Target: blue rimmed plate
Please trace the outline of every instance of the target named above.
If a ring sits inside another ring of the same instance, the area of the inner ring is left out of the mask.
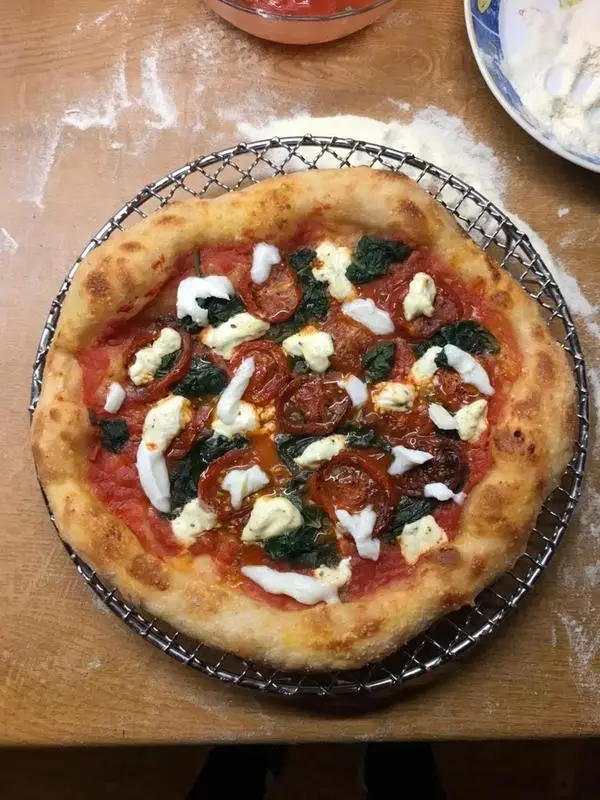
[[[504,0],[465,0],[465,15],[467,31],[472,49],[480,71],[490,90],[496,99],[508,114],[531,136],[547,148],[566,159],[582,167],[600,173],[600,155],[573,152],[562,147],[554,138],[551,132],[544,128],[525,108],[518,94],[503,70],[503,51],[501,31],[505,34],[503,14],[506,10]]]

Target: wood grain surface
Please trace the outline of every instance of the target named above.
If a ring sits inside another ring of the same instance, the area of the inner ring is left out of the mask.
[[[471,56],[459,0],[404,0],[378,24],[344,41],[313,48],[284,48],[248,38],[214,17],[198,0],[59,0],[0,4],[0,138],[2,148],[0,201],[2,434],[0,485],[3,520],[0,574],[0,743],[183,743],[221,741],[342,741],[375,739],[555,736],[600,734],[600,572],[598,470],[593,447],[584,502],[546,576],[508,625],[465,663],[440,676],[427,687],[375,705],[296,704],[224,686],[180,666],[139,639],[98,606],[68,560],[48,520],[35,479],[29,450],[27,404],[32,360],[48,307],[67,269],[90,235],[140,186],[198,154],[239,141],[235,123],[293,114],[302,108],[312,115],[357,114],[388,120],[398,118],[398,102],[410,103],[413,112],[433,104],[461,117],[475,137],[491,147],[507,169],[510,186],[508,206],[538,232],[568,269],[569,293],[591,369],[592,387],[599,390],[597,315],[593,307],[600,296],[600,178],[568,164],[539,146],[507,117],[488,92]],[[559,219],[558,208],[567,206],[571,213]]]

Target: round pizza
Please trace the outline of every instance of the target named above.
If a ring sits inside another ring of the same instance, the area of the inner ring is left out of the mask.
[[[382,169],[314,170],[276,178],[215,198],[174,202],[99,246],[80,266],[66,296],[46,365],[33,425],[33,443],[38,472],[63,539],[126,598],[189,635],[249,659],[286,668],[351,668],[382,658],[449,611],[467,604],[521,555],[542,502],[568,464],[574,439],[575,389],[565,353],[553,340],[538,308],[514,279],[485,255],[441,206],[408,178]]]

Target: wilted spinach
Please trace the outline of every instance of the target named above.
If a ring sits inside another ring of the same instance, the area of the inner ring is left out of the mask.
[[[278,453],[285,466],[293,473],[297,472],[301,468],[294,461],[309,445],[323,438],[319,436],[295,436],[288,434],[278,434],[275,438],[275,442]]]
[[[168,354],[162,357],[159,366],[154,375],[154,379],[161,379],[170,373],[178,359],[181,352],[179,348],[177,351]]]
[[[346,271],[347,278],[354,283],[364,283],[386,274],[392,264],[406,261],[412,250],[405,244],[398,241],[381,239],[373,236],[363,236],[359,241],[353,255],[353,260]]]
[[[354,427],[351,425],[345,425],[338,428],[338,433],[346,435],[346,443],[348,447],[361,448],[373,447],[385,452],[389,452],[391,447],[388,441],[373,428],[367,427]]]
[[[173,393],[189,398],[194,398],[206,395],[214,395],[219,393],[223,390],[227,383],[227,376],[224,370],[221,369],[209,361],[205,360],[199,356],[194,356],[191,361],[190,368],[184,377],[174,385],[172,389]]]
[[[418,521],[419,519],[432,513],[440,502],[432,498],[413,498],[402,496],[396,507],[391,521],[389,527],[383,535],[384,541],[393,542],[402,532],[405,525]]]
[[[387,379],[392,369],[396,348],[395,342],[379,342],[371,347],[362,358],[362,364],[367,379],[374,383]]]
[[[473,355],[488,353],[495,354],[499,352],[500,346],[498,341],[486,328],[471,320],[464,320],[443,326],[436,334],[427,341],[418,343],[412,346],[414,352],[418,359],[432,346],[438,346],[443,347],[447,344],[452,344]],[[448,366],[444,358],[440,359],[441,353],[436,359],[436,365],[441,366]]]
[[[116,453],[120,452],[128,441],[130,436],[126,420],[115,418],[113,419],[100,419],[97,423],[100,429],[100,442],[102,447],[109,452]]]

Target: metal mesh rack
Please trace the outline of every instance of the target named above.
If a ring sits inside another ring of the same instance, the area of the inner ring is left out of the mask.
[[[350,139],[305,136],[278,138],[240,145],[196,159],[147,186],[115,213],[87,244],[69,272],[51,306],[35,358],[31,388],[30,413],[34,410],[39,396],[45,361],[67,289],[81,261],[116,230],[123,230],[157,208],[186,196],[212,196],[242,188],[264,178],[302,169],[364,165],[408,174],[451,212],[470,236],[521,283],[527,292],[537,301],[554,336],[569,355],[577,387],[578,436],[574,455],[558,487],[545,502],[529,538],[527,550],[515,567],[477,597],[474,607],[462,609],[443,618],[384,661],[357,670],[322,673],[288,672],[256,665],[193,640],[124,601],[115,589],[108,586],[67,545],[67,550],[81,576],[100,599],[132,630],[178,661],[225,682],[284,696],[344,696],[388,692],[461,656],[474,645],[494,632],[527,595],[551,560],[570,520],[581,491],[589,437],[588,392],[584,360],[572,318],[555,280],[528,239],[501,210],[459,178],[411,154]]]

